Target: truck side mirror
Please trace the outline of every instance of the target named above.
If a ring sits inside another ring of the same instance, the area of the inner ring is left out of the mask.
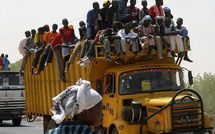
[[[96,90],[101,96],[103,91],[102,88],[102,79],[97,79],[96,82]]]
[[[188,77],[190,86],[191,85],[193,84],[193,80],[192,71],[188,71]]]

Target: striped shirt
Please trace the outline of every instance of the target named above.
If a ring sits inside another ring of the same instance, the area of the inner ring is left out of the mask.
[[[66,121],[62,123],[61,123],[59,127],[52,129],[46,132],[46,134],[101,134],[101,133],[91,130],[87,124],[82,122],[74,121]]]

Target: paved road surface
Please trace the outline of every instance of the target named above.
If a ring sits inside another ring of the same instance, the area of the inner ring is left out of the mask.
[[[12,125],[12,121],[3,121],[2,125],[1,123],[0,126],[0,134],[43,134],[43,127],[42,122],[35,122],[29,123],[25,121],[22,121],[21,125],[19,127],[15,127]]]

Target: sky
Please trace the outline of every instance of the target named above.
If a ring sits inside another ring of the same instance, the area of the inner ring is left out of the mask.
[[[63,18],[67,18],[70,24],[74,25],[76,31],[76,35],[79,37],[78,31],[77,30],[79,21],[82,20],[86,21],[86,15],[88,10],[92,9],[92,2],[97,1],[100,3],[100,7],[102,7],[102,1],[104,0],[0,0],[0,19],[1,17],[0,26],[0,53],[9,54],[9,58],[12,63],[22,58],[18,51],[18,47],[20,40],[24,38],[24,32],[27,30],[36,29],[41,26],[45,24],[49,24],[50,26],[55,23],[60,27],[62,26],[61,22]],[[194,75],[201,74],[205,72],[215,74],[215,60],[214,62],[215,54],[215,39],[214,35],[215,31],[215,27],[213,26],[215,23],[214,11],[215,7],[215,0],[164,0],[164,4],[163,7],[167,6],[171,9],[175,21],[178,17],[182,17],[184,20],[184,26],[186,26],[189,31],[189,34],[191,42],[191,47],[192,51],[189,53],[189,57],[195,62],[190,63],[183,61],[182,66],[190,70],[192,70]],[[152,6],[155,3],[154,0],[148,0],[148,7]],[[137,7],[141,8],[141,0],[137,0]]]

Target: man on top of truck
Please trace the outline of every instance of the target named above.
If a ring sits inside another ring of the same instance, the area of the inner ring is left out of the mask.
[[[153,18],[151,19],[155,20],[155,17],[158,16],[164,16],[164,12],[162,8],[163,2],[163,0],[155,0],[156,4],[153,6],[149,8],[149,15]]]

